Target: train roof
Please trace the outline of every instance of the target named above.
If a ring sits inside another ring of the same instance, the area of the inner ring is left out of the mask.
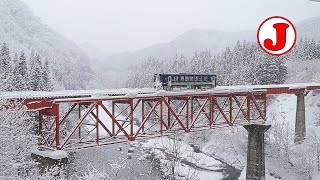
[[[210,76],[214,75],[215,77],[215,74],[211,74],[207,73],[209,74],[203,74],[205,73],[200,74],[186,73],[161,73],[158,75],[200,75],[205,76],[210,75]],[[155,75],[157,75],[156,73]]]

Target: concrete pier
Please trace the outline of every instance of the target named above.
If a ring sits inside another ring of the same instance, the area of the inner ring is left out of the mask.
[[[294,142],[297,143],[302,143],[305,138],[306,133],[305,116],[305,94],[296,94],[297,98],[296,118],[295,125],[295,135]]]
[[[31,156],[33,160],[39,163],[39,167],[40,173],[43,173],[49,169],[50,169],[56,166],[61,166],[67,164],[68,160],[68,156],[67,152],[59,150],[57,151],[46,151],[32,150]]]
[[[246,179],[249,180],[265,180],[265,164],[264,133],[272,126],[270,125],[257,125],[253,124],[251,125],[245,125],[244,127],[248,132],[248,137],[247,158],[247,164]]]

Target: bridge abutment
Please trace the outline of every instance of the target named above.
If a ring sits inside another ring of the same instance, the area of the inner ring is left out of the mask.
[[[66,151],[56,150],[58,151],[41,151],[34,149],[36,150],[32,150],[31,156],[33,160],[39,163],[39,168],[41,173],[43,173],[49,169],[50,169],[56,166],[62,166],[68,163],[68,155]]]
[[[247,158],[247,162],[246,179],[249,180],[264,180],[265,178],[265,162],[264,133],[272,126],[270,125],[259,125],[254,124],[250,125],[244,125],[244,127],[248,132],[248,137]]]
[[[295,135],[294,142],[297,143],[302,143],[305,138],[306,133],[305,116],[305,94],[296,94],[297,98],[296,118],[295,123]]]

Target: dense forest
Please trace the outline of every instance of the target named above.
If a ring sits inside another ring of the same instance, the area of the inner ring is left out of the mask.
[[[199,52],[195,52],[191,58],[188,58],[183,55],[177,55],[169,59],[158,59],[154,57],[150,57],[142,64],[132,69],[126,83],[126,87],[153,87],[153,74],[158,73],[213,73],[217,75],[219,85],[235,85],[258,84],[278,84],[286,82],[287,70],[286,62],[295,59],[309,60],[313,59],[320,58],[320,52],[316,50],[320,48],[320,42],[316,43],[316,40],[304,39],[300,39],[297,43],[294,49],[289,54],[280,57],[269,55],[262,51],[259,46],[255,43],[243,41],[243,42],[238,41],[234,48],[227,47],[225,50],[217,54],[214,54],[207,50]]]
[[[50,91],[54,89],[52,84],[50,72],[49,62],[46,58],[43,62],[41,55],[33,51],[32,51],[28,57],[23,51],[18,54],[16,53],[11,53],[9,48],[6,43],[3,43],[0,52],[0,91]],[[11,54],[15,54],[12,57]]]

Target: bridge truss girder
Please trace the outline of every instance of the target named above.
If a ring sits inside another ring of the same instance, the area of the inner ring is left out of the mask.
[[[123,142],[155,137],[173,134],[177,131],[186,133],[235,125],[262,124],[266,121],[266,94],[262,91],[257,92],[252,92],[213,94],[191,94],[160,96],[114,97],[110,97],[98,99],[89,98],[71,99],[53,101],[52,106],[39,110],[39,145],[41,148],[54,150],[59,149],[69,150]],[[66,106],[70,108],[63,112]]]

